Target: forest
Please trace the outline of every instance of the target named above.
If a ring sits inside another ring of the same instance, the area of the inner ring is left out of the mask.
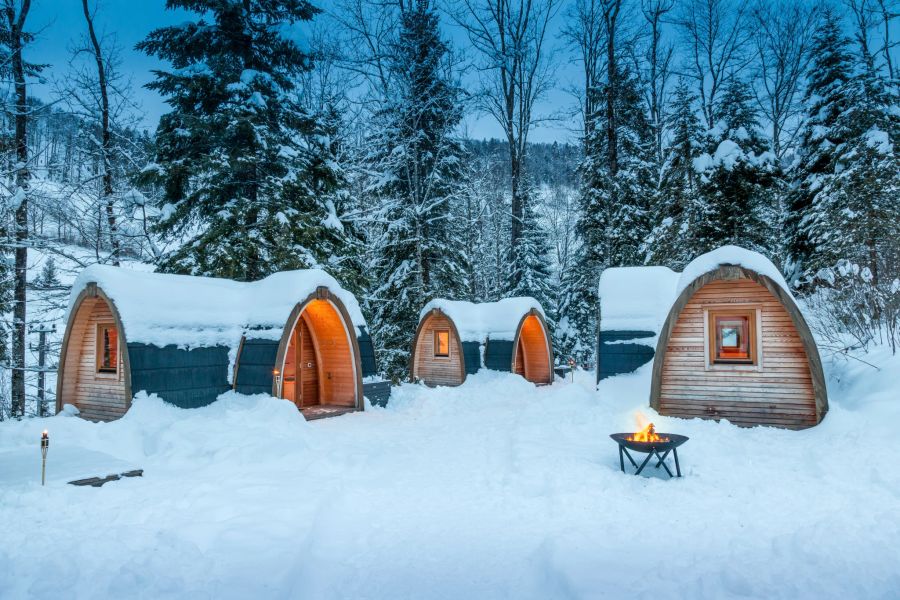
[[[0,272],[0,419],[46,414],[54,396],[46,378],[58,357],[69,286],[76,272],[95,262],[250,281],[287,269],[322,268],[360,298],[375,341],[380,371],[395,382],[408,376],[409,347],[422,307],[433,298],[485,301],[532,295],[546,310],[557,360],[590,367],[595,359],[599,276],[608,266],[659,265],[680,269],[694,257],[730,243],[764,254],[778,266],[811,315],[824,351],[862,355],[872,344],[900,344],[900,55],[900,1],[884,0],[388,0],[166,0],[166,8],[189,15],[182,23],[147,30],[133,50],[96,24],[115,21],[102,2],[80,0],[84,21],[72,33],[70,62],[42,65],[29,56],[40,37],[30,11],[43,0],[2,0],[0,43],[2,62]],[[148,127],[121,56],[139,52],[160,62],[147,88],[165,100],[166,113]],[[571,132],[555,141],[536,141],[536,133],[549,124]],[[50,82],[51,93],[38,98],[32,91],[37,82]],[[488,137],[476,125],[487,122],[501,135]]]

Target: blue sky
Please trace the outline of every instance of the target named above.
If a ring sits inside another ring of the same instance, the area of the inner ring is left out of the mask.
[[[142,86],[152,80],[151,70],[165,66],[156,59],[135,50],[134,46],[153,29],[193,19],[197,16],[189,12],[165,10],[165,0],[91,0],[91,6],[100,1],[95,23],[98,33],[114,35],[121,47],[122,70],[132,78],[134,85],[134,96],[145,114],[145,123],[150,130],[155,129],[160,116],[169,109],[159,95]],[[68,68],[71,47],[86,30],[80,0],[34,0],[28,20],[29,30],[37,32],[38,38],[27,56],[29,61],[50,64],[44,78],[63,78]],[[561,89],[571,83],[566,77],[578,72],[572,66],[563,64],[558,71],[564,76],[557,87],[540,108],[543,113],[556,112],[561,109],[571,107],[572,98]],[[472,115],[465,125],[466,134],[477,139],[502,136],[501,129],[488,117]],[[563,141],[574,136],[565,124],[538,127],[532,135],[532,141]],[[31,93],[44,99],[49,99],[52,85],[36,83],[32,85]],[[454,43],[461,43],[460,36],[454,34]]]

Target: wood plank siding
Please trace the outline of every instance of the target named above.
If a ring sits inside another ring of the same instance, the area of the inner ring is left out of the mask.
[[[431,312],[420,324],[416,337],[414,350],[412,376],[431,386],[456,386],[464,382],[465,374],[460,341],[455,327],[451,320],[440,312]],[[435,356],[435,346],[434,342],[435,332],[440,330],[449,332],[449,356]]]
[[[550,346],[547,334],[543,323],[537,316],[532,314],[525,317],[520,325],[514,360],[514,372],[524,376],[527,380],[535,383],[546,384],[552,383],[552,359],[550,355]]]
[[[668,317],[675,320],[668,341],[660,340],[663,356],[657,351],[657,361],[662,360],[661,372],[655,373],[651,402],[661,415],[725,419],[742,426],[768,425],[799,429],[815,425],[819,419],[812,369],[804,341],[794,319],[780,299],[758,282],[745,277],[710,281],[697,289],[679,312]],[[708,310],[722,307],[748,308],[756,312],[758,322],[756,365],[710,365]]]
[[[118,367],[116,373],[98,373],[97,364],[97,337],[99,325],[114,325],[115,320],[108,304],[100,297],[84,298],[78,309],[70,329],[65,369],[62,375],[61,397],[60,404],[72,404],[79,409],[83,418],[94,421],[107,421],[119,418],[126,412],[128,406],[122,356],[125,341],[120,331],[118,337],[119,350],[117,359]]]
[[[348,337],[349,331],[341,315],[328,301],[315,299],[308,302],[298,318],[286,350],[283,370],[285,379],[281,396],[303,407],[320,405],[357,406],[357,388],[359,376],[356,372],[356,359]],[[298,340],[300,348],[297,353]]]

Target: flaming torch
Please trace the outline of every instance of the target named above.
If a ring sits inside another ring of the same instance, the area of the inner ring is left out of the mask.
[[[574,357],[570,357],[568,360],[568,366],[569,366],[572,379],[573,384],[574,382],[575,368],[577,364],[577,363]]]
[[[48,430],[43,430],[41,437],[41,444],[42,466],[42,486],[46,485],[45,484],[46,464],[47,455],[49,447],[49,439]]]

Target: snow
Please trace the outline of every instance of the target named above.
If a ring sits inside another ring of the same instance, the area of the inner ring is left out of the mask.
[[[221,346],[235,349],[243,336],[249,332],[256,338],[279,340],[292,310],[321,286],[325,286],[344,303],[354,327],[365,327],[365,321],[356,298],[341,287],[335,279],[323,271],[314,269],[280,272],[255,282],[240,282],[217,278],[143,272],[103,265],[93,265],[81,272],[75,281],[70,298],[69,311],[78,295],[89,282],[95,282],[115,304],[123,324],[127,341],[160,346],[175,345],[182,348]]]
[[[680,275],[666,267],[650,266],[652,267],[624,267],[607,269],[601,274],[599,288],[601,327],[605,331],[646,331],[659,332],[676,297],[675,290]]]
[[[679,279],[676,290],[676,297],[695,280],[699,277],[724,265],[740,266],[765,276],[770,279],[792,297],[789,287],[780,271],[770,260],[760,253],[732,245],[726,245],[704,254],[696,258],[686,265]]]
[[[407,384],[396,390],[388,408],[306,423],[288,401],[228,394],[204,409],[180,410],[154,397],[139,397],[123,420],[100,425],[65,416],[0,424],[0,597],[17,598],[163,597],[168,598],[660,598],[892,598],[900,587],[900,521],[900,463],[873,450],[872,440],[894,439],[900,414],[895,388],[900,359],[881,348],[863,358],[880,368],[826,356],[831,411],[820,426],[799,432],[657,416],[645,403],[649,369],[604,380],[594,393],[592,373],[576,372],[576,379],[538,388],[513,374],[481,371],[456,388],[436,388]],[[616,448],[607,434],[633,430],[637,410],[649,417],[661,432],[679,432],[692,438],[678,451],[684,478],[671,481],[651,466],[647,477],[620,473]],[[86,489],[65,485],[69,477],[106,474],[133,467],[144,468],[144,476]],[[47,487],[40,487],[38,439],[44,427],[51,433]]]
[[[875,149],[879,153],[885,155],[889,155],[893,153],[893,145],[890,141],[888,133],[873,126],[864,136],[866,144],[871,148]]]
[[[496,302],[477,303],[436,299],[426,304],[420,313],[420,321],[426,314],[435,309],[439,309],[453,321],[462,342],[483,342],[488,339],[513,341],[522,318],[534,309],[544,316],[544,310],[536,299],[529,297],[513,297],[503,299]]]
[[[741,266],[769,278],[791,296],[790,290],[781,272],[770,260],[761,254],[734,245],[726,245],[696,258],[686,265],[681,274],[664,267],[655,266],[608,268],[601,274],[599,288],[601,319],[600,326],[602,331],[651,331],[658,334],[672,306],[683,290],[699,277],[724,265]],[[644,343],[655,345],[655,339],[647,338]]]

